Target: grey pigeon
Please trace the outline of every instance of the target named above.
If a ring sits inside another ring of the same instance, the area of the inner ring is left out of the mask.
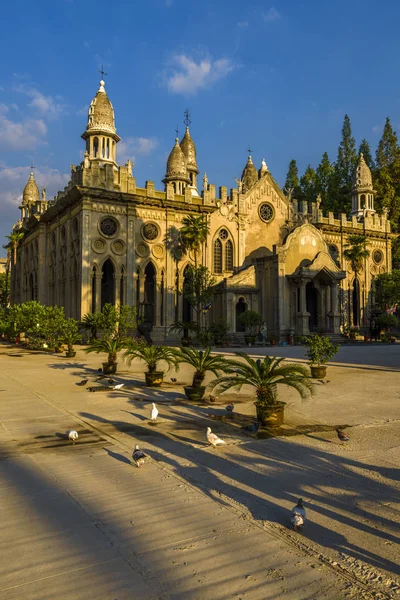
[[[109,378],[108,381],[109,384],[113,384],[114,382],[115,381],[111,378]]]
[[[234,408],[234,404],[232,403],[225,407],[226,409],[226,410],[231,418],[233,417]]]
[[[305,523],[306,517],[306,511],[305,511],[302,498],[299,498],[297,503],[295,507],[293,507],[290,521],[295,532],[299,529],[303,529]]]
[[[89,380],[88,379],[84,379],[76,384],[79,386],[86,386]]]
[[[172,383],[176,383],[177,382],[177,378],[171,377],[170,379]]]
[[[342,430],[338,429],[336,429],[337,435],[340,441],[345,442],[349,441],[350,439]]]
[[[259,422],[255,422],[255,423],[248,425],[243,426],[242,429],[243,430],[246,432],[253,434],[255,434],[257,433],[260,426],[260,424]]]
[[[147,456],[142,450],[141,451],[138,444],[136,444],[135,447],[134,451],[132,455],[132,458],[138,468],[143,464],[145,463],[146,458],[148,458],[148,454]]]

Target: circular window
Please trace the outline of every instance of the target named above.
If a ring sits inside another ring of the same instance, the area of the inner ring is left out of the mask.
[[[106,217],[101,221],[100,225],[100,229],[103,234],[107,236],[112,236],[116,234],[118,229],[118,224],[116,220],[110,217]]]
[[[146,240],[151,241],[155,240],[158,236],[158,227],[153,223],[147,223],[147,224],[143,226],[142,233],[143,236]]]
[[[228,238],[229,236],[228,231],[225,229],[221,229],[219,233],[219,235],[220,239],[224,240]]]
[[[376,264],[379,264],[383,262],[383,252],[380,250],[374,250],[373,255],[373,259]]]
[[[264,203],[259,206],[259,215],[261,219],[265,222],[268,222],[272,220],[274,216],[274,210],[272,206],[268,203]]]

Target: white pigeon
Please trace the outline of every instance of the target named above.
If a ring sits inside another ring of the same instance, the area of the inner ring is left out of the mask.
[[[77,431],[73,430],[71,430],[67,432],[66,436],[67,436],[69,441],[72,441],[73,445],[77,441],[79,436],[78,435]]]
[[[206,436],[207,440],[212,446],[223,445],[227,443],[224,441],[215,434],[213,433],[212,432],[210,427],[207,427]]]
[[[303,500],[300,498],[297,503],[297,505],[293,507],[290,521],[293,527],[294,531],[296,531],[303,528],[305,523],[306,517],[306,512],[303,505]]]
[[[118,384],[114,386],[113,385],[113,390],[120,390],[124,385],[124,383],[120,383],[122,384]]]
[[[157,408],[155,403],[152,403],[151,418],[152,421],[156,421],[157,417],[159,413],[159,412]]]
[[[148,458],[148,454],[147,456],[143,451],[139,449],[139,445],[137,444],[136,443],[134,451],[132,455],[132,458],[138,468],[143,464],[145,463],[146,458]]]

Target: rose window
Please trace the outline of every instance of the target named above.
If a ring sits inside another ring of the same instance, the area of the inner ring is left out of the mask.
[[[268,203],[264,203],[260,205],[259,209],[259,213],[260,219],[264,221],[264,222],[268,222],[272,220],[274,216],[274,210],[272,206]]]
[[[111,236],[116,234],[118,227],[117,221],[111,217],[107,217],[102,220],[100,225],[100,229],[103,234],[107,236]]]
[[[373,253],[373,259],[376,264],[381,264],[379,263],[383,262],[383,254],[381,250],[375,250]]]
[[[158,229],[156,225],[152,223],[147,223],[143,228],[143,237],[147,240],[151,241],[156,239],[158,236]]]

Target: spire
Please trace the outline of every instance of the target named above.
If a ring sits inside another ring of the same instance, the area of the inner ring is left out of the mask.
[[[242,173],[241,179],[243,183],[243,193],[246,193],[258,180],[258,175],[257,170],[253,163],[252,159],[251,154],[249,154],[247,163]]]
[[[30,206],[34,204],[40,200],[40,196],[39,189],[36,183],[33,171],[33,166],[30,174],[28,181],[24,189],[22,199],[22,206]]]
[[[199,172],[196,155],[196,147],[190,133],[189,126],[191,122],[189,110],[185,109],[184,115],[185,133],[180,143],[181,149],[185,157],[188,175],[190,179],[190,186],[191,186],[193,195],[198,195],[197,186],[197,176]]]
[[[375,190],[373,189],[372,176],[371,171],[364,159],[363,153],[361,153],[358,164],[353,173],[352,180],[352,209],[351,214],[359,217],[364,216],[366,212],[373,213],[375,212],[374,205],[374,200]]]
[[[190,180],[186,166],[186,159],[179,143],[179,138],[175,138],[175,144],[172,149],[167,160],[166,173],[163,183],[174,183],[174,188],[176,193],[183,194],[186,185],[190,184]]]

